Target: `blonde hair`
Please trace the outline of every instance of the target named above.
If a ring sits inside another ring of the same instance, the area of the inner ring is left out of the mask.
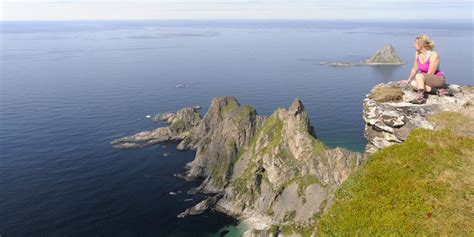
[[[431,40],[429,36],[425,34],[423,34],[416,37],[416,41],[421,45],[421,47],[425,48],[427,50],[433,50],[435,47],[435,42],[432,40]]]

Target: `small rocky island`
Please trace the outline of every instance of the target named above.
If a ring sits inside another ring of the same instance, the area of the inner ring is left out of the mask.
[[[388,44],[378,51],[370,58],[366,60],[366,64],[371,65],[400,65],[405,63],[397,54],[393,46],[389,44]]]
[[[320,65],[327,65],[339,67],[363,66],[370,65],[400,65],[405,63],[397,54],[393,46],[389,44],[387,44],[381,49],[376,52],[373,56],[369,58],[364,61],[354,62],[320,62]]]
[[[376,85],[363,102],[363,116],[366,123],[365,134],[368,141],[364,155],[341,148],[328,149],[316,136],[314,128],[310,125],[308,115],[303,103],[296,98],[288,109],[279,108],[268,116],[257,115],[256,109],[249,105],[240,105],[236,98],[228,96],[214,98],[208,111],[203,117],[192,107],[182,109],[174,113],[163,114],[154,118],[167,122],[168,126],[158,128],[115,140],[111,142],[114,147],[124,149],[140,148],[166,141],[180,141],[176,149],[183,150],[191,149],[196,151],[196,158],[186,165],[187,172],[180,177],[190,180],[199,179],[203,180],[200,186],[190,191],[190,193],[205,193],[209,197],[184,211],[177,217],[199,214],[211,209],[226,213],[250,224],[250,228],[244,236],[309,236],[317,231],[315,227],[333,203],[336,190],[357,170],[361,169],[365,160],[370,159],[369,155],[380,149],[403,142],[414,128],[436,129],[442,127],[444,123],[459,116],[469,118],[456,130],[473,137],[474,117],[474,87],[450,85],[455,95],[451,97],[430,96],[426,104],[416,106],[407,102],[416,95],[408,86],[394,83]]]

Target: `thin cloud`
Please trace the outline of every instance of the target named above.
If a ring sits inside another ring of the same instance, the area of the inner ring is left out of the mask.
[[[472,1],[466,0],[457,1],[427,0],[366,0],[358,1],[332,0],[244,0],[154,0],[1,0],[3,20],[57,20],[80,19],[216,19],[224,18],[253,19],[286,19],[290,18],[295,19],[301,18],[308,19],[416,19],[421,17],[425,19],[472,19]]]

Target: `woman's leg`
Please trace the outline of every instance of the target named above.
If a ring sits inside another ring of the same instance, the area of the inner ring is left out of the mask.
[[[451,89],[447,88],[445,88],[445,77],[443,76],[438,76],[430,74],[427,74],[423,76],[425,76],[425,80],[426,84],[431,86],[432,87],[431,92],[431,94],[436,94],[439,96],[453,96],[453,93]]]
[[[424,74],[418,73],[415,78],[416,78],[417,89],[419,90],[421,89],[427,92],[430,92],[431,90],[431,86],[428,82],[427,84],[427,78],[432,78],[428,76],[435,76],[433,75],[428,74],[422,73]]]
[[[422,74],[416,74],[415,78],[416,82],[417,90],[417,94],[416,98],[410,101],[410,103],[417,104],[424,104],[426,101],[426,92],[425,92],[427,88],[425,88],[425,76]],[[429,89],[431,89],[430,87]]]
[[[417,80],[413,80],[410,82],[410,86],[411,86],[413,90],[417,91],[418,87],[416,81]]]
[[[445,84],[445,78],[442,76],[438,76],[430,74],[422,73],[424,74],[416,74],[416,84],[418,92],[417,96],[414,100],[410,101],[411,103],[418,104],[422,104],[426,102],[426,95],[425,97],[426,92],[433,94],[444,95],[451,95],[453,94],[449,90],[445,91],[443,91],[447,89],[439,89],[438,91],[438,88],[443,88]]]
[[[415,78],[417,86],[417,88],[418,90],[423,89],[424,91],[425,87],[425,82],[424,75],[419,73],[417,74],[416,74]]]
[[[430,74],[423,74],[425,81],[424,79],[426,85],[436,88],[443,88],[445,84],[445,77],[441,76],[438,76]]]

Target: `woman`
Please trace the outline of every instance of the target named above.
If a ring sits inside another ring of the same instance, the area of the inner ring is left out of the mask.
[[[439,63],[440,61],[438,53],[434,52],[435,43],[426,35],[420,35],[415,39],[414,47],[416,51],[414,63],[411,71],[407,80],[399,81],[402,83],[410,84],[413,89],[417,91],[417,97],[410,102],[414,104],[421,104],[426,103],[427,93],[441,95],[452,95],[452,92],[448,89],[444,89],[445,85],[445,75],[439,68]]]

